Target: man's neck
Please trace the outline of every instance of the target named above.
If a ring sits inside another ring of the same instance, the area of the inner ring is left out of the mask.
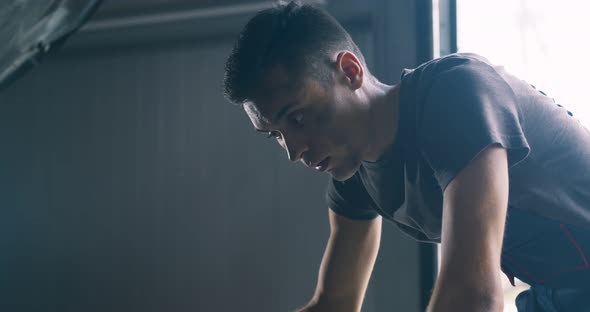
[[[399,97],[400,89],[399,84],[393,85],[386,85],[377,81],[370,89],[368,93],[370,112],[369,110],[368,137],[369,142],[367,152],[363,160],[376,162],[395,141],[397,135],[399,111]]]

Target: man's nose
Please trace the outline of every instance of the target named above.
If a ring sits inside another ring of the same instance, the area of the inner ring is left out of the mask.
[[[283,142],[283,147],[287,152],[289,160],[293,161],[293,162],[301,160],[303,154],[307,149],[306,145],[301,141],[303,140],[298,140],[294,138],[286,139],[288,138],[284,137]]]
[[[296,150],[287,149],[288,156],[289,160],[293,161],[293,162],[301,160],[303,152],[299,152]]]

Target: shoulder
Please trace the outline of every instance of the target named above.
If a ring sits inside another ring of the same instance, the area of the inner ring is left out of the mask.
[[[410,79],[421,84],[427,84],[433,80],[442,80],[438,78],[446,80],[450,78],[463,78],[476,77],[490,72],[495,72],[494,67],[489,60],[482,56],[472,53],[456,53],[435,59],[427,62],[414,69],[403,71],[402,78],[406,79]]]
[[[453,102],[459,97],[469,96],[476,97],[483,93],[488,92],[501,88],[507,88],[508,86],[505,81],[496,70],[496,68],[485,58],[476,54],[454,54],[429,61],[414,69],[406,70],[402,73],[402,92],[405,101],[411,101],[416,102],[419,106],[432,101],[439,102]]]

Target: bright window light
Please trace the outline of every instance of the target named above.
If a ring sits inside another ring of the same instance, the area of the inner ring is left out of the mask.
[[[570,0],[555,1],[551,0],[497,0],[493,1],[473,0],[457,0],[457,44],[459,52],[474,52],[482,55],[495,64],[505,66],[508,71],[534,85],[567,109],[586,127],[590,127],[590,94],[589,90],[590,78],[590,21],[588,14],[590,10],[590,3],[586,1]]]
[[[457,44],[459,52],[473,52],[488,58],[492,63],[503,66],[510,72],[541,90],[572,113],[586,127],[590,128],[590,51],[590,19],[588,15],[590,3],[585,1],[564,0],[560,1],[548,0],[457,0]],[[505,295],[505,312],[517,312],[514,302],[515,297],[529,286],[519,281],[514,288],[508,283],[507,278],[503,276]]]

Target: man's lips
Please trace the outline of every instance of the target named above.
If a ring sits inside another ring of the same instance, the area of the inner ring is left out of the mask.
[[[314,167],[315,169],[321,172],[324,172],[328,167],[329,161],[329,157],[327,157],[319,163]]]

